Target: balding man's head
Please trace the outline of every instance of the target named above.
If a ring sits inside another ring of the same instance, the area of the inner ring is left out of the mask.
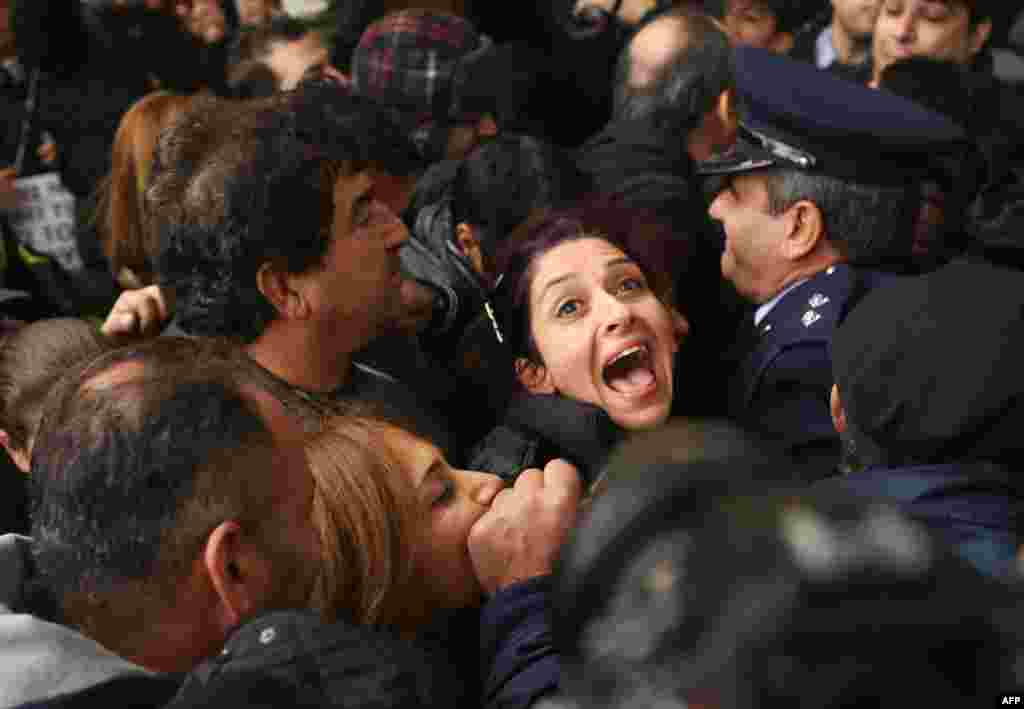
[[[617,69],[614,97],[614,118],[619,119],[636,119],[657,114],[688,132],[700,124],[704,116],[714,109],[720,96],[733,86],[733,77],[728,39],[722,30],[707,16],[682,9],[676,9],[659,17],[639,31],[621,53]]]
[[[140,347],[115,350],[69,373],[54,392],[45,411],[32,461],[35,510],[33,521],[36,557],[42,582],[57,598],[70,622],[114,652],[158,671],[183,671],[221,647],[228,631],[257,609],[301,606],[312,585],[318,553],[311,524],[288,519],[302,505],[285,499],[292,494],[312,496],[312,480],[304,461],[299,435],[277,402],[262,390],[252,366],[232,347],[202,340],[162,338]],[[246,558],[282,572],[254,582]],[[282,551],[282,539],[290,535],[291,551]],[[303,554],[302,564],[283,561]]]
[[[673,13],[657,19],[642,28],[629,43],[624,51],[629,53],[629,73],[627,80],[629,87],[635,90],[647,89],[655,85],[670,64],[683,50],[687,43],[688,22],[687,15],[680,13]]]

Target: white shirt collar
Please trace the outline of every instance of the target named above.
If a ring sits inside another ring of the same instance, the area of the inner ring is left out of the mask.
[[[816,66],[820,69],[826,69],[834,63],[838,56],[832,41],[833,33],[832,26],[828,25],[819,35],[816,41],[815,48],[815,60]]]
[[[770,300],[764,303],[758,307],[755,313],[754,320],[755,326],[759,326],[762,321],[787,293],[806,282],[809,278],[805,278],[796,281],[787,286]]]

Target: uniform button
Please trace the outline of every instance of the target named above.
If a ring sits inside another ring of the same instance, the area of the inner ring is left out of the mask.
[[[270,644],[275,639],[276,635],[276,630],[272,627],[268,627],[261,632],[260,637],[260,642],[265,645]]]

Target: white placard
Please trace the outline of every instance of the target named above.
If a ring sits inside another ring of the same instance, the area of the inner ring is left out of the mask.
[[[10,223],[19,243],[38,253],[52,258],[66,271],[78,271],[84,267],[76,242],[76,224],[75,197],[62,184],[58,173],[50,172],[30,177],[17,179],[15,183],[22,200],[18,210],[10,214]]]

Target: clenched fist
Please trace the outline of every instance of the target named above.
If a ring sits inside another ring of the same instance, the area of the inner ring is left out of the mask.
[[[551,573],[554,560],[576,521],[582,489],[581,479],[575,467],[561,459],[549,462],[543,470],[529,469],[520,474],[514,486],[498,492],[487,512],[473,525],[469,537],[469,551],[478,578],[483,588],[491,594],[515,583]]]

